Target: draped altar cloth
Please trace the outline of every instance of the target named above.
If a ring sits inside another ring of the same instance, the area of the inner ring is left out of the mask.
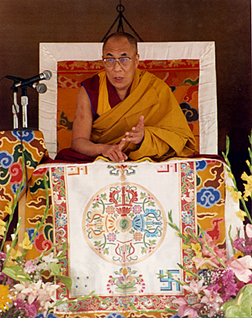
[[[38,164],[48,155],[44,140],[43,133],[39,131],[26,130],[21,132],[17,130],[13,130],[11,131],[0,131],[0,208],[0,218],[4,218],[6,214],[5,210],[7,206],[13,204],[14,200],[14,196],[17,192],[17,190],[23,178],[22,161],[22,150],[25,158],[26,173],[25,174],[25,183],[20,194],[20,197],[27,191],[27,183]]]
[[[173,305],[171,300],[182,295],[181,286],[171,278],[158,278],[158,274],[164,274],[167,270],[180,280],[185,279],[184,272],[176,265],[181,262],[188,270],[193,268],[192,262],[182,248],[182,243],[168,223],[167,212],[172,211],[173,220],[183,232],[186,228],[196,229],[199,225],[220,246],[230,248],[230,243],[226,239],[230,224],[242,226],[235,214],[239,206],[234,203],[226,191],[225,186],[229,180],[225,173],[225,164],[220,160],[212,158],[202,158],[194,159],[176,158],[160,163],[151,162],[147,160],[140,162],[127,162],[120,164],[99,160],[93,163],[73,165],[69,164],[56,164],[40,165],[35,171],[30,183],[31,197],[27,196],[30,209],[26,209],[26,228],[31,232],[39,216],[39,209],[33,209],[41,199],[41,192],[35,190],[44,171],[50,181],[51,215],[33,243],[37,253],[50,244],[50,240],[59,245],[55,252],[60,252],[63,243],[67,243],[67,261],[64,265],[65,273],[71,276],[73,284],[70,294],[63,286],[58,294],[59,299],[66,296],[73,302],[56,308],[56,312],[60,317],[67,313],[74,317],[96,317],[115,312],[121,312],[125,315],[133,310],[132,304],[136,309],[145,311],[162,310]],[[96,300],[75,303],[74,298],[92,291],[106,303]]]
[[[31,238],[38,223],[42,219],[46,206],[46,199],[43,178],[44,173],[49,186],[50,210],[44,224],[34,240],[33,249],[27,253],[27,258],[33,258],[39,255],[46,249],[58,245],[55,253],[61,251],[63,243],[67,243],[67,259],[64,263],[64,274],[70,275],[73,281],[73,286],[70,293],[62,286],[58,294],[58,299],[67,296],[71,302],[55,309],[58,317],[104,317],[108,314],[121,312],[125,317],[134,316],[140,317],[153,316],[159,317],[164,314],[151,312],[172,307],[172,299],[180,296],[182,292],[179,285],[170,278],[158,278],[158,274],[164,274],[168,270],[178,279],[185,279],[184,273],[176,264],[182,263],[186,269],[192,269],[192,261],[182,248],[182,243],[171,228],[167,224],[167,215],[171,210],[174,221],[183,232],[186,228],[196,229],[198,225],[221,247],[226,247],[230,255],[231,248],[227,232],[231,224],[233,235],[238,227],[242,228],[242,224],[234,213],[240,209],[224,187],[231,182],[225,170],[225,162],[214,157],[184,158],[173,158],[161,163],[155,163],[147,160],[140,162],[126,162],[121,164],[100,160],[87,164],[39,164],[47,153],[41,132],[25,131],[22,136],[26,159],[28,184],[25,210],[21,209],[19,213],[24,223],[23,233],[25,229]],[[15,193],[22,176],[22,159],[19,132],[1,132],[1,200],[0,204],[1,218],[5,215],[4,211],[7,202],[13,203]],[[76,297],[94,291],[105,303],[93,298],[84,302],[75,302]],[[148,312],[141,315],[133,308]]]

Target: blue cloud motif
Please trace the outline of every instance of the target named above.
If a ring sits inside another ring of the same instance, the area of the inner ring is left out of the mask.
[[[105,318],[125,318],[125,316],[124,316],[120,313],[115,312],[117,313],[112,313],[108,314]]]
[[[198,204],[203,207],[208,208],[209,208],[216,204],[220,200],[221,196],[221,195],[220,191],[212,187],[204,187],[198,191],[197,194],[197,204]]]
[[[29,240],[31,240],[35,232],[35,228],[26,228],[29,238]],[[33,243],[34,243],[34,241],[30,242]],[[35,236],[38,236],[38,232],[37,235]]]
[[[36,315],[35,318],[57,318],[59,317],[53,313],[48,313],[47,312],[46,317],[43,315],[45,314],[40,313]]]
[[[26,130],[28,131],[12,131],[12,133],[20,142],[21,138],[21,133],[22,135],[22,140],[28,143],[32,141],[34,139],[35,135],[34,131],[30,131]]]
[[[16,194],[19,188],[20,184],[12,184],[11,187],[12,192],[15,194]],[[19,196],[25,188],[26,186],[25,182],[22,187]]]
[[[207,163],[205,160],[198,160],[200,161],[196,161],[196,171],[204,171],[206,169]]]
[[[189,104],[189,103],[184,102],[180,104],[180,106],[188,122],[188,123],[195,122],[197,121],[199,116],[198,113],[197,109],[196,109]]]
[[[4,168],[8,169],[13,162],[14,161],[13,156],[6,151],[1,151],[0,154],[0,166]]]

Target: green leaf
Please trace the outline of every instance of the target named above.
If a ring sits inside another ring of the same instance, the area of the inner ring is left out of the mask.
[[[228,308],[225,312],[225,317],[251,317],[251,307],[247,304],[248,305],[241,306],[235,305],[237,306],[232,306],[228,307]]]
[[[238,293],[235,299],[232,299],[226,302],[221,306],[221,310],[226,312],[225,313],[225,317],[251,317],[252,294],[252,284],[248,284],[243,287]]]
[[[109,255],[109,250],[110,249],[107,248],[103,249],[103,255]]]
[[[173,223],[172,215],[172,211],[171,209],[168,213],[168,216],[170,223]]]
[[[147,252],[147,248],[143,247],[141,249],[141,253],[144,254],[148,253]]]
[[[54,262],[52,262],[49,264],[50,272],[51,270],[51,275],[61,275],[61,264],[58,264]]]
[[[58,277],[64,284],[68,290],[69,291],[71,290],[72,282],[71,278],[67,276],[62,275],[58,275]]]
[[[150,246],[151,246],[155,245],[156,241],[157,240],[149,240],[149,242]]]
[[[29,275],[30,274],[25,274],[22,267],[18,266],[12,266],[10,267],[5,267],[3,271],[6,275],[17,281],[22,282],[20,283],[27,281],[31,282],[32,281]]]
[[[99,247],[101,245],[101,241],[94,241],[94,243],[95,247]]]

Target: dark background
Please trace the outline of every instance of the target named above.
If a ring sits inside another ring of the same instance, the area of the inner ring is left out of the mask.
[[[215,41],[216,51],[218,118],[218,127],[219,153],[225,150],[225,144],[226,134],[231,138],[231,151],[230,156],[235,174],[243,170],[244,162],[247,157],[248,139],[252,126],[251,91],[251,0],[122,0],[121,4],[125,7],[124,15],[131,25],[145,42],[209,41]],[[10,88],[13,82],[3,76],[9,75],[28,78],[38,74],[39,70],[39,42],[100,42],[115,20],[118,14],[116,7],[120,2],[116,0],[20,0],[13,1],[7,0],[0,0],[0,80],[0,130],[12,129],[12,93]],[[38,128],[38,97],[35,90],[28,88],[29,106],[28,121],[29,127]],[[124,30],[132,33],[124,22]],[[112,31],[116,31],[116,25]]]

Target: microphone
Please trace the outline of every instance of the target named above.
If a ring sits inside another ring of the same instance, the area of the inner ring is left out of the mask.
[[[42,94],[46,92],[47,90],[47,86],[45,84],[41,83],[35,83],[32,85],[28,85],[30,86],[36,90],[37,92]]]
[[[6,75],[5,77],[12,80],[16,83],[22,81],[24,81],[24,79],[19,77],[9,76],[11,75]]]
[[[47,86],[45,84],[41,83],[32,83],[34,84],[29,84],[28,86],[34,89],[39,93],[45,93],[47,90]],[[25,79],[19,77],[9,76],[11,75],[6,75],[5,77],[14,81],[15,83],[15,84],[26,81]],[[46,76],[48,77],[48,73],[51,77],[51,73],[52,72],[48,71],[43,72],[47,74]],[[14,84],[12,88],[17,88]],[[21,86],[22,88],[22,85]]]
[[[21,87],[30,85],[41,80],[49,80],[52,76],[52,75],[51,71],[47,70],[43,71],[45,72],[40,73],[40,74],[30,78],[23,80],[21,79],[18,83],[14,84],[14,87]]]

